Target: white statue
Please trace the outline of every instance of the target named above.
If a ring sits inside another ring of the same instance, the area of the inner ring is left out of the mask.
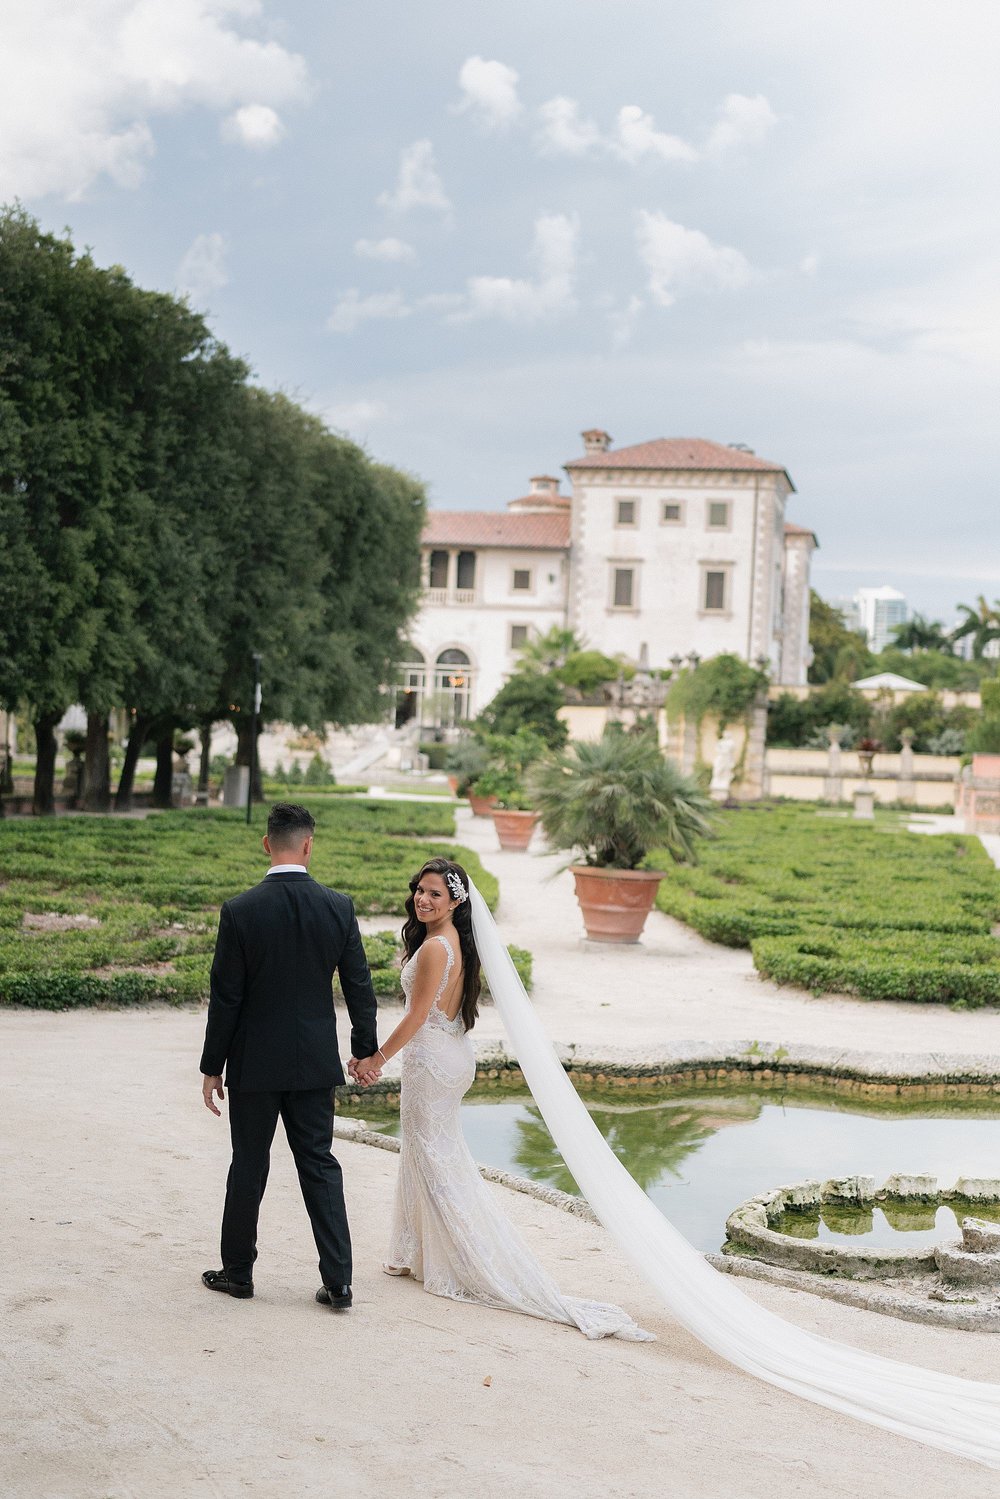
[[[728,732],[723,732],[718,739],[713,764],[710,785],[710,795],[716,800],[722,801],[727,800],[732,782],[736,756],[734,741]]]

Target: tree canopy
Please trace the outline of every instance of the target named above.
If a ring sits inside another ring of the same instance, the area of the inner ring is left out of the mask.
[[[246,760],[254,651],[263,655],[264,714],[312,726],[374,717],[400,651],[401,633],[417,604],[424,490],[416,479],[374,461],[289,399],[254,387],[246,369],[182,300],[138,288],[120,268],[104,269],[16,207],[0,210],[0,705],[30,711],[37,740],[36,811],[51,808],[55,724],[74,701],[99,722],[116,706],[130,711],[137,737],[171,737],[175,727],[232,719]]]

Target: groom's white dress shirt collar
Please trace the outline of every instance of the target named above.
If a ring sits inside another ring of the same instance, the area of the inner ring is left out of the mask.
[[[308,873],[306,865],[295,863],[282,863],[284,864],[273,865],[266,871],[266,875],[293,873]]]

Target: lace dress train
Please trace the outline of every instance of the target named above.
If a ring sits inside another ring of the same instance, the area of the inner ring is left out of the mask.
[[[591,1339],[612,1336],[635,1341],[652,1339],[620,1308],[611,1304],[564,1296],[509,1221],[479,1172],[462,1135],[459,1107],[476,1074],[473,1043],[459,1016],[451,1021],[438,1005],[455,963],[450,942],[439,936],[448,953],[446,970],[425,1023],[403,1050],[401,1086],[401,1149],[388,1258],[390,1266],[407,1269],[431,1293],[573,1325]],[[408,1008],[420,949],[403,970],[402,983]]]

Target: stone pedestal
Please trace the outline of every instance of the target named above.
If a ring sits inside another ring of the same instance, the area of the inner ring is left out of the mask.
[[[874,820],[874,804],[875,798],[873,789],[868,786],[856,788],[853,798],[854,806],[853,816],[855,820]]]
[[[823,783],[823,800],[836,803],[843,800],[843,782],[841,766],[841,752],[840,739],[842,731],[839,726],[829,725],[826,731],[829,742],[827,771]]]
[[[223,804],[228,807],[246,807],[249,784],[249,767],[244,765],[235,765],[227,768],[225,772],[223,786]]]
[[[914,730],[905,729],[900,733],[901,743],[900,761],[897,785],[897,799],[901,802],[910,803],[915,801],[914,757],[913,747]]]
[[[974,833],[1000,834],[1000,754],[975,753],[971,764],[963,768],[956,796],[956,809],[963,817],[966,831]]]

